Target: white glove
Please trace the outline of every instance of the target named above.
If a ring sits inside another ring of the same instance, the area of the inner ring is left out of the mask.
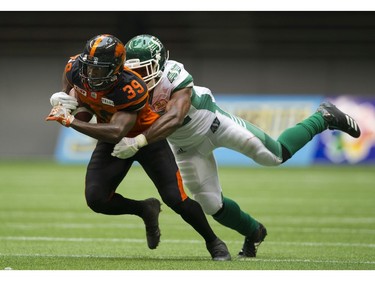
[[[142,133],[134,138],[128,138],[124,137],[119,143],[115,145],[114,149],[111,155],[122,159],[126,159],[131,157],[138,152],[139,149],[148,144],[146,138]]]
[[[76,109],[78,105],[78,102],[75,97],[69,95],[64,92],[57,92],[52,95],[50,99],[50,102],[52,106],[62,105],[70,113]]]

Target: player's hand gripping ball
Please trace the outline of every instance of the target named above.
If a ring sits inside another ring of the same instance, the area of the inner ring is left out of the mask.
[[[58,105],[53,107],[49,115],[47,116],[46,121],[56,121],[63,125],[63,126],[68,127],[70,126],[74,119],[74,116],[70,114],[66,108],[61,105]]]
[[[78,106],[79,105],[77,100],[75,96],[69,95],[64,92],[59,92],[55,93],[51,96],[50,101],[51,105],[54,106],[61,105],[67,109],[69,113],[75,110]]]

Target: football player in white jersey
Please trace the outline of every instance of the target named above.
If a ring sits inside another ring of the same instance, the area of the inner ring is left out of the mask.
[[[217,167],[213,152],[216,148],[225,147],[241,153],[252,159],[257,163],[264,166],[278,166],[290,158],[316,135],[327,129],[337,129],[343,131],[356,138],[360,137],[360,130],[354,119],[342,112],[329,102],[322,103],[314,114],[293,127],[285,130],[276,141],[254,125],[249,122],[226,112],[217,105],[210,89],[194,85],[192,76],[185,70],[183,64],[169,59],[169,54],[159,39],[150,35],[140,35],[133,38],[126,44],[127,58],[125,65],[140,74],[147,84],[150,94],[149,102],[153,110],[162,116],[148,129],[134,138],[123,138],[115,147],[112,155],[121,158],[130,158],[146,145],[162,139],[167,138],[175,155],[185,185],[192,194],[194,199],[200,203],[205,213],[211,216],[222,225],[233,229],[246,237],[243,246],[239,253],[239,257],[255,257],[258,245],[262,242],[267,234],[267,230],[263,225],[241,209],[235,201],[224,196],[219,180]]]

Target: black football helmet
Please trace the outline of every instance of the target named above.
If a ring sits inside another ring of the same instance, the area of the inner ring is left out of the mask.
[[[79,74],[83,83],[89,87],[92,91],[101,91],[110,89],[117,81],[123,70],[123,66],[126,55],[125,47],[119,39],[109,34],[102,34],[94,37],[87,42],[83,51],[79,57]]]

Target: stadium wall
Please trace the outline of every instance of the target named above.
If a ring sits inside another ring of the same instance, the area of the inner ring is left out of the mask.
[[[268,134],[275,139],[287,128],[292,126],[312,114],[323,100],[329,100],[356,119],[360,126],[362,133],[361,138],[355,139],[341,132],[328,130],[316,136],[303,148],[295,154],[293,158],[287,161],[284,166],[304,166],[320,164],[341,164],[345,165],[362,164],[375,164],[375,99],[342,96],[335,98],[327,98],[323,96],[302,96],[268,95],[254,96],[230,94],[226,95],[217,95],[216,101],[226,111],[251,122],[261,128]],[[55,156],[57,161],[64,164],[81,163],[87,163],[95,145],[96,141],[71,129],[62,128],[56,147]],[[219,148],[214,152],[219,166],[242,166],[257,165],[250,159],[238,153],[225,148]]]
[[[0,19],[0,28],[2,32],[2,42],[0,46],[0,132],[0,160],[17,160],[52,159],[60,133],[61,126],[53,122],[46,122],[45,118],[51,108],[49,101],[50,96],[61,89],[61,78],[64,65],[69,57],[82,51],[83,45],[86,40],[99,33],[111,33],[125,41],[138,34],[146,33],[158,36],[170,52],[170,58],[184,63],[186,69],[193,75],[195,84],[210,88],[216,97],[219,93],[249,95],[292,95],[298,97],[305,94],[329,97],[340,96],[365,97],[374,98],[375,81],[373,77],[375,72],[375,12],[248,12],[221,12],[129,11],[109,12],[97,11],[56,12],[50,11],[2,11]]]

